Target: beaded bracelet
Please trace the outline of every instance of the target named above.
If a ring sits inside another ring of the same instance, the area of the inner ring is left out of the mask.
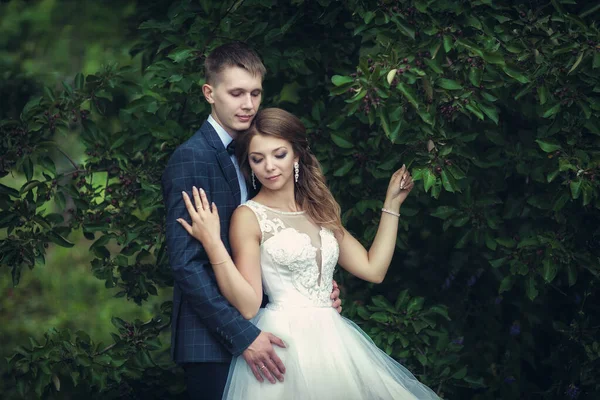
[[[381,208],[382,212],[384,212],[397,217],[399,218],[402,215],[399,213],[397,213],[393,211],[389,210],[385,208]]]

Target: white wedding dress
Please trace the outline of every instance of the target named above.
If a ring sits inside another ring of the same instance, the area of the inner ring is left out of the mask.
[[[242,205],[249,207],[256,215],[262,232],[261,249],[261,260],[263,288],[270,301],[251,321],[263,331],[272,333],[284,341],[287,348],[274,347],[286,368],[283,383],[258,382],[242,356],[233,359],[223,398],[229,400],[255,399],[268,400],[377,400],[440,399],[433,391],[421,383],[405,368],[379,349],[357,325],[340,315],[331,306],[332,277],[339,255],[338,242],[331,231],[317,226],[310,221],[303,212],[283,212],[272,209],[251,200]]]

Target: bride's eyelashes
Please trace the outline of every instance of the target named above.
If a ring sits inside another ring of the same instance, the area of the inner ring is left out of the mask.
[[[287,155],[289,153],[285,152],[282,152],[284,153],[277,154],[276,153],[275,158],[280,159],[284,159]],[[260,164],[258,163],[262,162],[263,158],[258,158],[250,157],[251,161],[255,164]]]

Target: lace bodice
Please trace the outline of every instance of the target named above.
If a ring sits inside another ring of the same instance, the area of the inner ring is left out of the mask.
[[[242,205],[250,208],[256,215],[261,231],[261,269],[263,288],[269,299],[268,309],[281,309],[287,307],[327,307],[332,305],[331,297],[333,273],[339,256],[339,246],[334,234],[329,230],[316,225],[302,212],[284,212],[273,209],[251,200]]]

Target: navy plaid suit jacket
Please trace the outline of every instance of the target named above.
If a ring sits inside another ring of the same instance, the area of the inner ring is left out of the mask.
[[[221,225],[221,236],[226,248],[230,251],[229,232],[230,217],[240,203],[240,190],[234,165],[214,128],[206,121],[190,139],[178,147],[172,155],[162,176],[162,188],[167,214],[166,228],[167,250],[174,277],[171,350],[175,363],[202,362],[229,362],[233,356],[239,355],[259,336],[260,330],[245,318],[223,297],[218,288],[214,273],[201,243],[188,234],[175,219],[182,218],[191,223],[181,192],[185,191],[191,196],[192,186],[205,189],[208,199],[218,206]]]

